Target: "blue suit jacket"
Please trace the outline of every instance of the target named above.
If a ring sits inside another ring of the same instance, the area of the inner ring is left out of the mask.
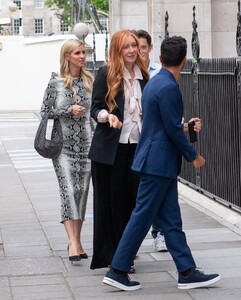
[[[140,139],[136,151],[132,167],[134,171],[171,178],[176,178],[181,169],[181,161],[183,155],[187,161],[193,161],[197,154],[191,143],[188,140],[183,131],[183,107],[182,96],[177,83],[172,73],[166,69],[162,68],[159,73],[148,82],[143,91],[142,100],[143,125]]]

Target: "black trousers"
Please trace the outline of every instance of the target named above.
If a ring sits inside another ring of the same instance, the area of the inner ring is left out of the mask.
[[[92,161],[91,164],[94,200],[94,226],[93,249],[93,256],[91,264],[91,269],[107,267],[110,265],[111,261],[122,235],[136,202],[137,191],[139,183],[139,174],[131,170],[133,160],[136,147],[136,144],[119,144],[114,165],[113,166],[97,163]]]

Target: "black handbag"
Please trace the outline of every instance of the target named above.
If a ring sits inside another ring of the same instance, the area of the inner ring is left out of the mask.
[[[59,119],[54,119],[52,131],[51,135],[51,139],[49,141],[46,137],[47,125],[49,117],[49,113],[46,113],[42,118],[40,122],[39,126],[37,130],[34,142],[34,147],[37,152],[43,157],[46,158],[53,159],[57,158],[60,154],[62,149],[63,143],[63,134],[61,126]]]

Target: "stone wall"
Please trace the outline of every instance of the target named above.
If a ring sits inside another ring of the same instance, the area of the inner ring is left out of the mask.
[[[210,58],[231,57],[236,56],[236,37],[237,15],[238,9],[237,0],[159,0],[116,0],[110,2],[110,22],[111,34],[119,29],[124,28],[136,29],[141,28],[149,31],[153,38],[154,45],[153,56],[154,61],[158,62],[159,50],[160,45],[165,33],[165,14],[168,10],[169,18],[169,23],[168,30],[170,35],[182,35],[187,39],[188,45],[188,58],[192,58],[191,46],[193,13],[194,4],[196,8],[196,20],[198,24],[197,29],[200,41],[200,58]]]

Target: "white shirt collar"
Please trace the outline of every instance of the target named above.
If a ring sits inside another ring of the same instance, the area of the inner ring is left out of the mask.
[[[135,63],[133,69],[135,75],[134,79],[143,79],[143,77],[141,71],[137,65]],[[130,73],[129,72],[125,66],[124,69],[123,75],[124,79],[128,80],[131,79]]]

